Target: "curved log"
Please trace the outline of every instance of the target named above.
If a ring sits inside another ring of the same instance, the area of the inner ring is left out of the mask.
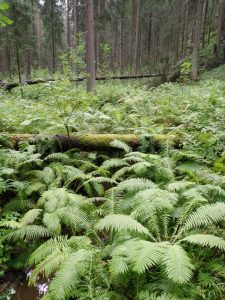
[[[143,138],[147,139],[150,145],[154,146],[155,149],[159,149],[161,143],[168,141],[176,146],[179,146],[179,140],[176,136],[170,135],[158,135],[160,134],[152,135],[147,135],[125,134],[88,134],[70,135],[70,138],[66,135],[58,135],[36,134],[1,134],[0,138],[8,138],[12,143],[15,148],[17,148],[20,142],[27,141],[33,143],[40,141],[50,141],[55,142],[56,146],[58,144],[59,148],[63,151],[73,148],[78,148],[82,150],[88,151],[103,150],[108,150],[113,149],[109,144],[114,140],[119,140],[124,142],[131,146],[133,149],[137,149],[141,144]]]

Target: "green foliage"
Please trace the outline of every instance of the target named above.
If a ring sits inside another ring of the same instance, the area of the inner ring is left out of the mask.
[[[4,2],[1,2],[0,5],[0,27],[6,27],[7,25],[11,25],[13,23],[12,20],[11,20],[6,16],[4,14],[5,11],[9,9],[9,7],[8,3]]]
[[[2,242],[7,246],[0,257],[5,268],[9,267],[15,250],[20,251],[27,247],[26,258],[13,265],[24,266],[28,263],[33,270],[29,281],[32,286],[36,283],[40,275],[49,281],[49,290],[41,299],[56,299],[63,300],[68,298],[121,300],[130,299],[207,299],[209,285],[213,291],[211,299],[216,300],[224,291],[222,283],[224,276],[221,264],[224,257],[225,243],[223,236],[225,213],[225,194],[223,176],[208,169],[208,161],[203,159],[199,155],[187,153],[169,148],[169,156],[138,152],[132,152],[131,148],[119,141],[114,141],[111,146],[124,150],[112,157],[73,151],[65,153],[39,153],[34,145],[21,145],[20,150],[2,149],[0,175],[3,187],[1,193],[3,197],[2,209],[7,218],[1,217]],[[218,287],[214,286],[214,281],[218,282]]]

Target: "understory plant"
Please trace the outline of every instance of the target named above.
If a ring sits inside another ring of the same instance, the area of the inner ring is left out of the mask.
[[[48,291],[41,299],[61,300],[72,299],[118,300],[183,299],[222,299],[225,292],[223,267],[224,263],[225,240],[223,235],[225,215],[225,177],[221,174],[213,172],[208,161],[196,154],[168,148],[160,154],[147,153],[132,150],[129,146],[120,141],[111,142],[113,157],[109,158],[105,153],[83,153],[73,149],[65,153],[54,152],[46,154],[38,151],[35,145],[21,145],[20,149],[2,149],[0,158],[1,202],[3,213],[10,212],[13,217],[1,220],[1,226],[5,231],[0,243],[11,243],[24,254],[20,264],[31,267],[32,273],[28,283],[35,285],[41,278],[50,281]]]

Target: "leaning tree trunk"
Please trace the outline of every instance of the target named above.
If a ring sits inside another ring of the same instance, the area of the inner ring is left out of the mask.
[[[193,46],[192,59],[192,65],[191,76],[193,80],[196,80],[198,75],[198,71],[199,55],[199,51],[201,40],[202,29],[202,25],[203,17],[202,19],[203,11],[203,7],[204,1],[202,0],[198,0],[197,9],[196,22],[194,30]]]
[[[86,11],[86,18],[85,22],[86,30],[86,54],[87,74],[87,91],[90,92],[95,93],[95,55],[94,34],[94,30],[93,9],[93,0],[87,0]]]

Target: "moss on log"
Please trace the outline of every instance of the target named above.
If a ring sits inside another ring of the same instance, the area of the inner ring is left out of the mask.
[[[0,139],[7,138],[11,141],[14,147],[17,148],[19,143],[24,141],[28,142],[33,143],[40,141],[50,141],[54,142],[64,151],[73,148],[78,148],[82,150],[88,151],[103,150],[108,150],[113,148],[109,144],[114,140],[119,140],[124,142],[131,146],[133,149],[137,149],[141,145],[143,138],[147,138],[149,143],[153,143],[156,149],[160,148],[160,144],[168,141],[176,146],[180,145],[179,144],[179,140],[176,136],[170,135],[158,135],[160,134],[152,135],[147,135],[125,134],[88,134],[70,135],[70,138],[66,135],[58,135],[36,134],[1,134]]]

